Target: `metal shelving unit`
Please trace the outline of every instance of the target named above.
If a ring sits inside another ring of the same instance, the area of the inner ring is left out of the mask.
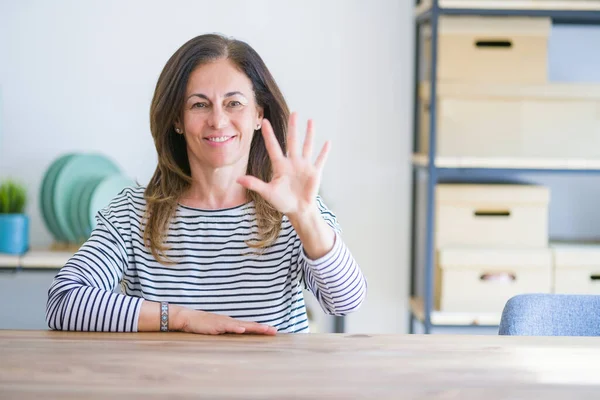
[[[431,39],[430,56],[431,64],[426,79],[429,83],[429,99],[437,99],[438,26],[439,16],[450,15],[479,16],[516,16],[549,17],[556,24],[600,24],[600,1],[586,0],[504,0],[417,0],[415,6],[415,39],[413,141],[412,179],[411,264],[410,315],[409,327],[412,334],[415,321],[422,323],[424,333],[429,334],[434,327],[459,327],[470,326],[494,327],[499,321],[499,315],[478,315],[466,313],[441,313],[433,309],[434,253],[435,189],[437,183],[446,179],[467,181],[480,178],[510,177],[520,174],[600,174],[600,160],[552,160],[540,161],[530,160],[520,165],[512,159],[494,163],[484,159],[460,159],[436,157],[436,101],[431,101],[429,112],[429,147],[427,155],[417,154],[419,147],[419,85],[421,81],[421,71],[422,28],[428,24]],[[420,175],[426,178],[425,211],[425,226],[424,249],[418,249],[417,231],[418,205],[418,183]],[[423,268],[422,295],[417,292],[417,274]],[[424,260],[420,265],[417,255],[420,250]],[[485,8],[487,4],[495,8]]]

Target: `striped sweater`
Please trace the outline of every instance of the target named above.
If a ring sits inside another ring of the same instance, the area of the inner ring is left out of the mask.
[[[49,328],[58,330],[136,332],[141,303],[145,300],[167,302],[191,308],[271,325],[281,332],[309,332],[309,327],[303,293],[304,287],[313,293],[326,314],[344,315],[357,309],[366,296],[367,283],[359,267],[340,236],[340,229],[334,214],[317,198],[321,215],[336,233],[335,244],[329,253],[317,260],[311,260],[305,254],[298,236],[288,219],[284,216],[281,232],[275,243],[260,254],[247,246],[246,241],[255,237],[258,230],[252,202],[229,209],[205,210],[179,205],[169,227],[166,239],[170,249],[166,255],[177,264],[165,266],[157,262],[143,244],[141,224],[146,204],[143,196],[144,188],[126,188],[96,215],[97,224],[90,237],[59,271],[49,288],[46,315]]]

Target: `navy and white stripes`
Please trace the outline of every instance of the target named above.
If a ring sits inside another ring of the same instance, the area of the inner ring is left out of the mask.
[[[177,263],[169,267],[159,264],[143,244],[141,223],[145,207],[143,188],[129,188],[120,193],[97,217],[97,225],[90,238],[59,272],[50,287],[46,315],[49,327],[58,330],[136,332],[140,308],[143,300],[164,301],[195,309],[227,315],[242,320],[274,325],[281,332],[309,332],[303,293],[304,285],[313,293],[327,314],[344,315],[357,309],[366,296],[367,285],[359,267],[341,237],[336,218],[318,198],[321,215],[336,232],[335,248],[318,260],[310,260],[304,253],[301,242],[289,221],[284,217],[281,233],[276,242],[260,254],[246,245],[247,240],[255,238],[258,230],[252,203],[224,210],[202,210],[179,205],[169,228],[167,239],[170,249],[166,255]]]

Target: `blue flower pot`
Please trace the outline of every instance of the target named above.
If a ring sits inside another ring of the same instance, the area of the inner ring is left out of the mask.
[[[26,214],[0,214],[0,253],[17,254],[23,254],[29,249],[29,220]]]

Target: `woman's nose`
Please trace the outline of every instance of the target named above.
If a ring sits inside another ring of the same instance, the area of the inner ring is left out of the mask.
[[[212,108],[211,115],[209,119],[210,126],[214,129],[220,129],[226,126],[228,122],[228,118],[226,114],[220,106],[216,106]]]

